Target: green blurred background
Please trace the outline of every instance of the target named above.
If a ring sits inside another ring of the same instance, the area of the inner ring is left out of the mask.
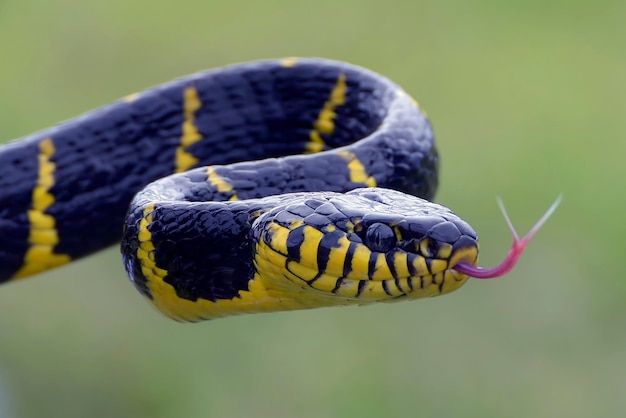
[[[0,139],[19,137],[141,89],[202,69],[261,58],[292,56],[323,56],[363,65],[391,77],[419,100],[433,121],[443,160],[439,199],[473,224],[482,237],[481,264],[494,265],[504,256],[511,241],[494,199],[502,195],[517,227],[524,232],[561,192],[565,201],[509,276],[495,281],[472,281],[459,291],[442,298],[400,304],[237,317],[192,325],[180,325],[155,313],[126,280],[116,248],[54,272],[0,288],[0,417],[381,417],[408,416],[555,417],[623,416],[626,406],[626,285],[624,280],[626,108],[626,3],[617,1],[537,0],[508,1],[328,0],[309,1],[265,0],[92,1],[74,0],[39,1],[3,0],[0,4]]]

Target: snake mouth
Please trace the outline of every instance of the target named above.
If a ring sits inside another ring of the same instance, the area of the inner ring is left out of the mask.
[[[367,260],[354,256],[346,258],[341,269],[335,269],[336,264],[328,265],[323,269],[316,263],[306,259],[295,260],[283,259],[284,267],[280,272],[286,282],[310,293],[316,293],[319,298],[330,300],[329,304],[364,303],[405,299],[415,299],[447,294],[461,287],[469,277],[453,268],[459,262],[475,265],[478,257],[478,245],[458,249],[446,259],[425,256],[413,253],[408,253],[400,249],[386,253],[370,253]],[[273,251],[269,258],[275,258],[277,254]]]
[[[385,260],[389,269],[388,273],[385,268],[373,277],[370,273],[367,280],[356,280],[344,279],[333,288],[332,292],[339,296],[355,297],[362,301],[392,301],[398,299],[416,299],[441,295],[449,293],[459,288],[468,280],[469,276],[454,269],[455,265],[460,262],[472,265],[477,264],[478,254],[478,246],[459,248],[447,259],[440,259],[396,251],[393,255],[385,254]],[[403,271],[404,265],[408,265],[407,269]],[[358,290],[354,296],[354,287]],[[414,274],[406,275],[407,271]]]

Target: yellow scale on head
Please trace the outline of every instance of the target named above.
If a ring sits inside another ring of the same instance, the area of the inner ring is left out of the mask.
[[[273,310],[297,309],[303,309],[321,306],[341,305],[346,304],[346,300],[329,293],[335,286],[336,278],[325,274],[319,275],[316,258],[319,244],[323,236],[322,232],[308,225],[302,225],[302,220],[297,220],[287,227],[276,224],[270,224],[266,238],[270,237],[267,245],[264,239],[259,240],[256,247],[254,261],[257,273],[250,285],[260,285],[267,290],[267,294],[274,299],[274,305],[268,303],[267,307]],[[301,258],[299,262],[287,260],[287,241],[290,232],[297,228],[304,228],[304,241],[300,249]],[[306,282],[315,279],[310,285]]]
[[[71,256],[64,254],[54,254],[54,248],[59,242],[59,238],[54,217],[45,211],[55,203],[55,197],[50,191],[55,183],[55,176],[56,164],[51,160],[56,150],[52,139],[48,138],[40,141],[38,159],[39,171],[36,185],[33,190],[31,208],[28,212],[30,227],[28,241],[30,245],[24,257],[24,265],[15,273],[14,278],[20,278],[35,274],[71,262]]]
[[[303,242],[300,247],[300,260],[296,261],[289,261],[286,266],[287,270],[295,275],[294,280],[297,281],[311,281],[318,275],[317,262],[317,254],[319,249],[319,245],[324,235],[322,232],[308,225],[304,225],[292,224],[289,229],[292,231],[297,228],[302,228],[304,237]]]
[[[365,283],[361,295],[357,296],[359,292],[359,282],[367,273],[371,251],[363,245],[357,245],[351,257],[351,269],[344,281],[337,288],[338,278],[342,276],[345,262],[351,243],[344,235],[339,239],[337,247],[331,248],[324,273],[318,270],[317,257],[320,243],[325,233],[333,232],[334,226],[329,226],[323,232],[308,225],[303,225],[301,219],[286,227],[275,224],[269,224],[269,246],[261,242],[257,245],[257,255],[255,259],[258,275],[267,289],[282,291],[291,288],[291,294],[304,296],[302,298],[294,297],[295,301],[305,307],[321,303],[321,306],[343,305],[358,299],[363,301],[389,298],[388,294],[383,287],[383,279],[394,281],[383,254],[377,254],[374,277]],[[302,227],[304,238],[300,248],[300,259],[296,261],[287,261],[287,242],[290,231]],[[390,291],[400,296],[405,290],[391,287]],[[294,284],[301,289],[300,293],[292,288]],[[406,276],[408,278],[408,270],[405,262]]]
[[[368,271],[369,259],[372,252],[364,245],[357,245],[352,255],[350,271],[346,278],[351,280],[356,279],[361,279],[361,277],[356,277],[356,271]]]

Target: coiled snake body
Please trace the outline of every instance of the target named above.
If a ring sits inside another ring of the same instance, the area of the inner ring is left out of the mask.
[[[155,87],[0,148],[0,282],[35,274],[90,254],[121,239],[124,263],[134,286],[158,308],[176,320],[195,321],[234,314],[413,299],[447,293],[463,285],[468,276],[452,268],[458,265],[475,266],[478,252],[477,235],[470,226],[447,209],[431,202],[437,186],[438,157],[430,124],[415,101],[399,87],[380,75],[352,65],[318,59],[284,59],[237,65],[197,74]]]

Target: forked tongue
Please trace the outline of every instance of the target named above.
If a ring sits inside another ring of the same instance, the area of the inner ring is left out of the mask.
[[[526,246],[537,232],[554,212],[562,200],[562,196],[559,196],[543,215],[525,236],[520,239],[507,213],[502,200],[498,198],[498,204],[512,234],[513,238],[513,244],[506,257],[499,265],[489,268],[478,267],[464,261],[461,261],[452,268],[460,273],[476,278],[483,279],[495,278],[500,277],[508,273],[516,264],[523,252]]]

